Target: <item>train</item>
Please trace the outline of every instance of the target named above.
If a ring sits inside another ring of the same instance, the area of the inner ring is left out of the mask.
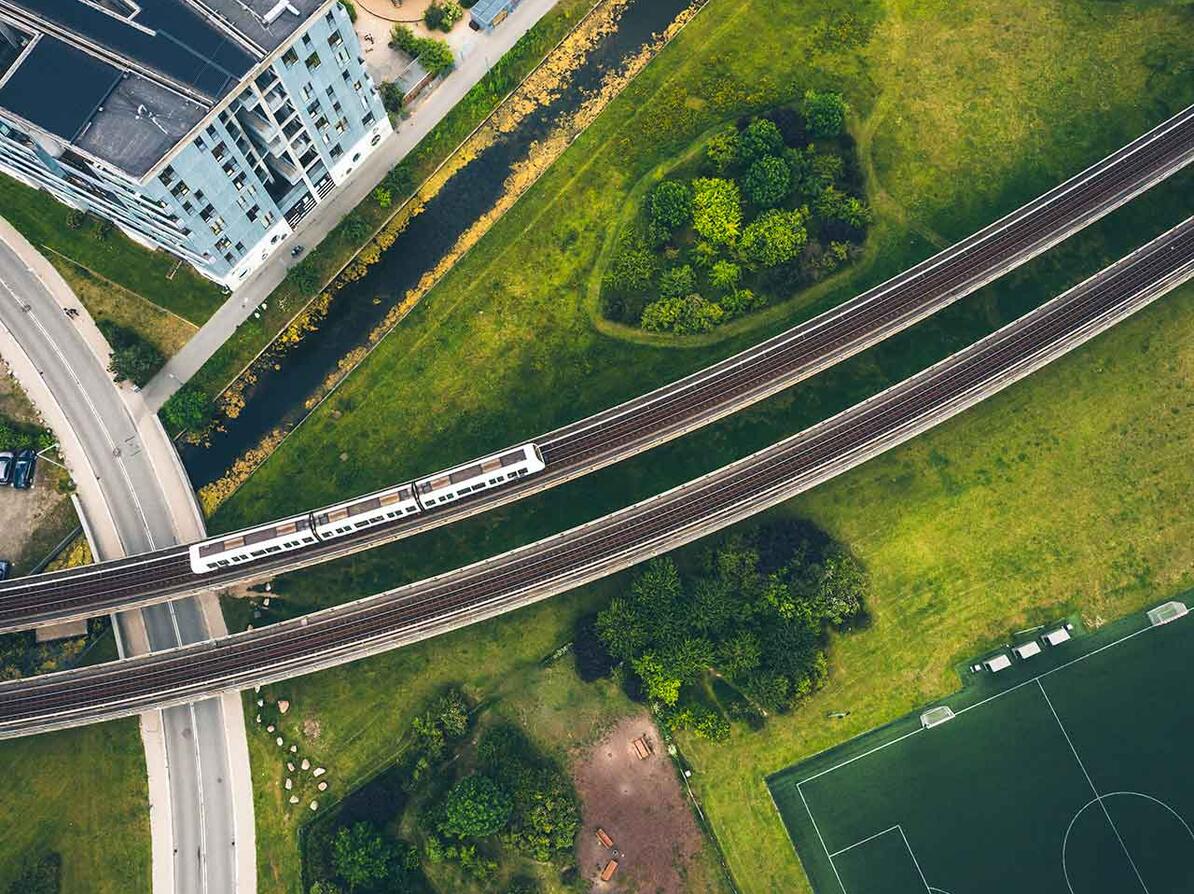
[[[368,528],[393,523],[408,516],[433,510],[480,491],[506,486],[514,481],[542,471],[546,468],[541,450],[536,443],[527,443],[493,455],[422,478],[300,515],[193,544],[189,548],[190,567],[196,575],[254,562],[279,553],[296,550],[349,535]]]

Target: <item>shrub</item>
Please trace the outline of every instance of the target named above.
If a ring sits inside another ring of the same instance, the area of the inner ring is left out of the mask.
[[[377,203],[380,208],[385,209],[389,207],[392,203],[392,193],[384,187],[379,186],[373,190],[372,194]]]
[[[206,395],[191,384],[185,384],[164,403],[159,412],[166,429],[171,432],[199,429],[206,426],[211,420],[211,404]]]
[[[652,222],[672,232],[690,221],[692,213],[692,193],[687,184],[678,181],[666,180],[658,185],[651,196],[650,205]]]
[[[351,212],[341,222],[340,227],[345,237],[352,242],[357,243],[361,242],[369,236],[372,230],[371,224],[360,214],[356,212]]]
[[[453,68],[455,63],[451,48],[445,41],[439,39],[418,37],[407,25],[395,24],[391,31],[390,46],[400,50],[419,60],[429,73],[436,75],[445,74]]]
[[[791,192],[791,174],[789,166],[782,158],[769,154],[752,163],[743,182],[743,187],[748,199],[760,208],[771,208],[783,202]]]
[[[744,262],[755,268],[767,268],[774,267],[794,259],[808,238],[805,227],[806,213],[802,211],[790,211],[772,210],[763,213],[745,229],[739,248],[739,253]]]
[[[840,94],[832,92],[820,92],[810,89],[804,94],[803,111],[808,132],[815,138],[832,138],[843,132],[848,105]]]
[[[737,129],[732,126],[715,134],[709,141],[706,148],[706,157],[718,173],[725,173],[737,164],[740,154],[740,138]]]
[[[604,277],[604,284],[607,289],[621,295],[635,294],[649,289],[653,284],[657,269],[657,263],[654,254],[643,245],[635,240],[627,239],[611,260]]]
[[[317,290],[322,282],[322,275],[313,256],[309,255],[288,271],[286,278],[299,294],[307,295]]]
[[[439,30],[448,33],[452,28],[464,15],[463,10],[459,4],[453,0],[434,0],[425,11],[423,21],[430,30]]]
[[[664,298],[679,298],[693,293],[696,288],[696,276],[690,264],[667,269],[660,278],[659,293]]]
[[[699,235],[716,244],[731,244],[736,241],[741,229],[742,219],[741,199],[737,185],[733,181],[719,178],[699,178],[693,182],[693,225]]]
[[[479,774],[473,774],[461,780],[450,791],[443,806],[443,818],[440,824],[440,832],[456,838],[476,838],[491,835],[505,826],[511,816],[512,804],[509,796],[492,778]]]
[[[743,162],[750,163],[768,156],[781,156],[785,148],[783,138],[775,123],[763,117],[750,123],[742,132],[740,138],[740,156]]]
[[[66,219],[66,224],[69,229],[76,230],[80,229],[85,223],[87,215],[82,210],[72,208],[67,212]]]
[[[709,274],[709,282],[715,289],[725,292],[733,291],[737,286],[741,278],[741,269],[738,264],[728,260],[719,260],[712,265]]]
[[[386,81],[381,84],[380,93],[383,105],[387,112],[394,114],[398,114],[402,111],[404,103],[404,91],[399,83],[392,81]]]
[[[870,208],[858,198],[846,194],[833,186],[828,186],[816,200],[813,207],[816,214],[827,220],[839,221],[855,230],[863,230],[870,224],[872,215]]]
[[[700,295],[694,293],[680,298],[662,298],[646,306],[643,311],[640,324],[645,330],[660,332],[672,331],[678,334],[696,334],[710,331],[721,322],[724,316],[724,311],[719,305],[709,302]]]
[[[395,843],[385,838],[375,826],[366,822],[358,822],[350,827],[341,827],[333,841],[333,863],[337,873],[348,885],[350,891],[359,888],[377,888],[385,886],[390,880],[399,857]]]
[[[136,331],[102,318],[97,321],[98,327],[113,349],[109,369],[116,382],[132,381],[138,387],[145,386],[165,361],[165,357],[156,347],[147,341]]]

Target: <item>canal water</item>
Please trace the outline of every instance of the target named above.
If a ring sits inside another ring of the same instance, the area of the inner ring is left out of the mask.
[[[257,372],[258,380],[244,391],[245,404],[236,418],[221,420],[224,430],[213,434],[208,446],[185,446],[182,452],[183,462],[196,490],[222,476],[234,461],[276,429],[291,430],[308,412],[304,404],[337,369],[339,361],[349,352],[367,345],[369,334],[412,287],[447,254],[472,223],[496,204],[514,164],[526,158],[533,143],[547,135],[555,121],[577,109],[588,95],[599,87],[605,75],[644,47],[688,6],[691,0],[630,0],[613,31],[601,38],[554,101],[533,111],[512,131],[503,135],[455,174],[410,222],[383,256],[362,279],[344,286],[333,298],[327,316],[315,330],[276,358],[278,370],[269,365]]]

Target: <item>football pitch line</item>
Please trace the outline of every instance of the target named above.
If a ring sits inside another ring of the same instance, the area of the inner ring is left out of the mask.
[[[1032,684],[1037,685],[1062,732],[1081,770],[1122,847],[1145,894],[1151,894],[1143,880],[1103,802],[1103,798],[1096,789],[1071,740],[1044,689],[1042,680],[1052,675],[1163,626],[1150,624],[1005,689],[955,712],[955,717],[984,706]],[[803,791],[804,785],[923,733],[929,731],[922,726],[800,780],[796,785],[796,789],[834,875],[842,894],[848,893],[833,858],[857,846],[862,845],[894,830],[899,830],[920,877],[930,894],[938,890],[928,884],[901,827],[898,824],[831,853]]]
[[[1068,732],[1057,713],[1038,676],[1037,685],[1061,731],[1077,763],[1118,842],[1145,894],[1151,894],[1139,870],[1126,845],[1118,828],[1111,817],[1102,796],[1096,787],[1077,751]]]

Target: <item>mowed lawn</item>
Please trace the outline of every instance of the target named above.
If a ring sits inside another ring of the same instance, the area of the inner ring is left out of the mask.
[[[218,529],[275,516],[451,463],[550,428],[708,362],[880,280],[1036,195],[1194,99],[1192,77],[1173,74],[1194,44],[1187,13],[1152,4],[996,3],[794,7],[784,2],[712,3],[320,410],[282,447],[215,518]],[[1189,584],[1191,529],[1183,511],[1192,480],[1187,461],[1194,293],[1188,288],[1071,357],[953,423],[783,508],[812,518],[856,550],[874,575],[874,628],[834,644],[831,686],[794,714],[716,748],[684,740],[701,796],[739,886],[746,891],[803,891],[806,885],[764,785],[763,776],[953,688],[950,663],[1033,618],[1078,608],[1092,620],[1113,617]],[[590,286],[610,223],[641,176],[719,122],[796,97],[808,86],[836,86],[849,96],[877,216],[865,262],[827,288],[761,314],[755,324],[702,347],[621,340],[597,329]],[[658,489],[790,431],[911,371],[1048,296],[1180,218],[1181,193],[1158,194],[935,321],[751,414],[550,495],[434,535],[307,573],[281,587],[291,610],[333,603],[513,545]],[[296,716],[318,720],[318,736],[301,739],[334,766],[336,790],[384,767],[425,694],[444,682],[462,683],[484,696],[530,680],[519,675],[569,637],[574,617],[602,603],[625,579],[616,578],[517,614],[399,652],[286,684]],[[296,816],[279,796],[279,761],[253,746],[263,890],[295,890]],[[850,9],[873,27],[865,49],[811,50],[813,26]],[[312,457],[349,456],[312,473]],[[592,694],[577,686],[571,708],[581,711]],[[826,711],[852,710],[847,722],[827,722]]]
[[[145,763],[136,719],[128,719],[47,735],[0,742],[0,772],[6,783],[0,815],[0,890],[7,890],[28,860],[35,861],[49,853],[60,853],[62,860],[61,891],[103,894],[150,891],[150,835]]]

